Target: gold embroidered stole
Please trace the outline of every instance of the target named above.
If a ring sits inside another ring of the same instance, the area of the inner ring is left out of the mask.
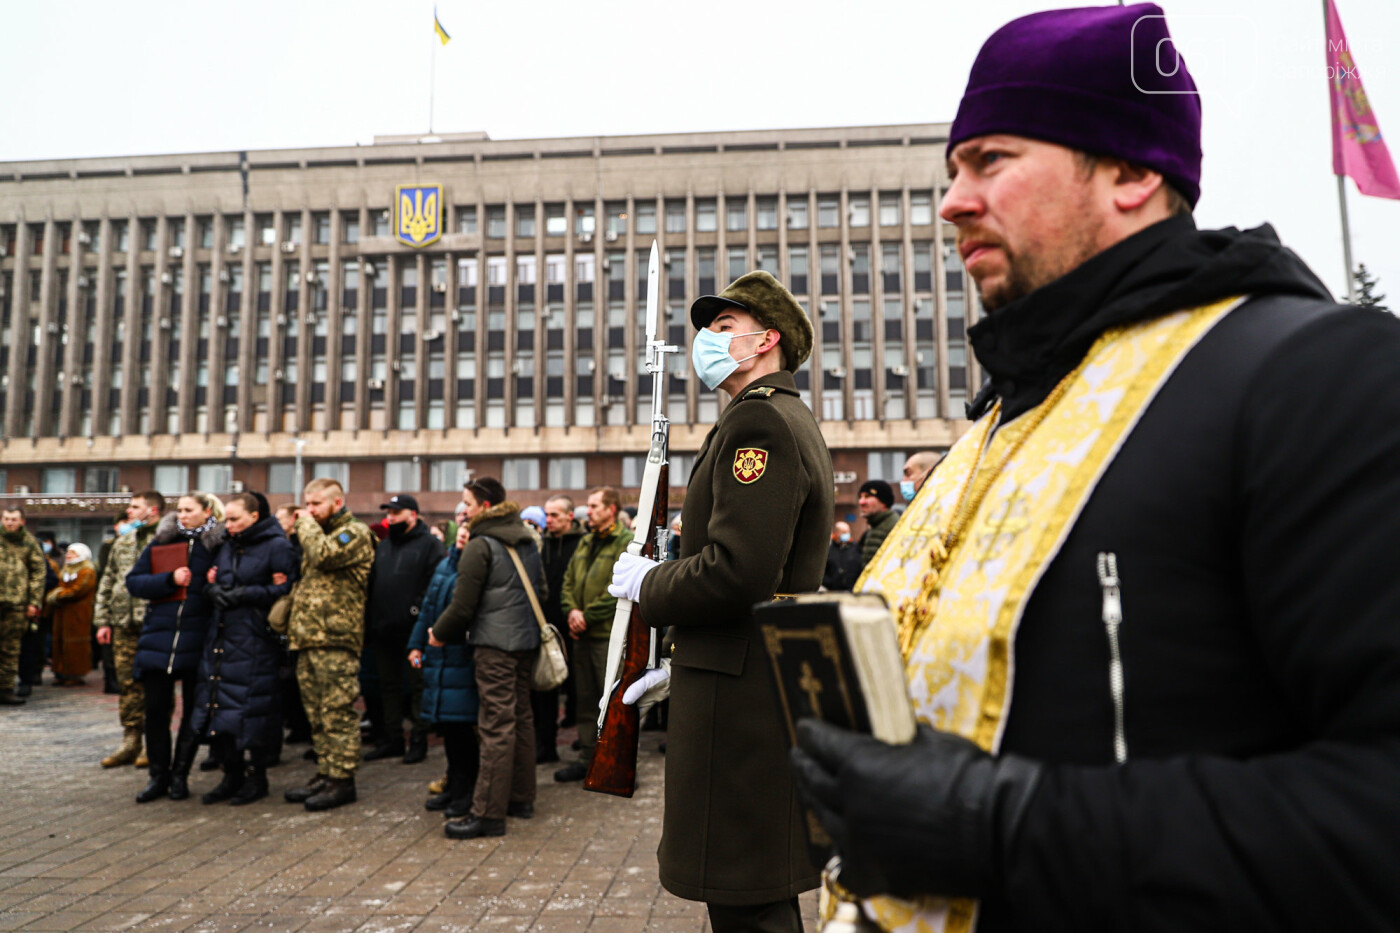
[[[994,753],[999,748],[1013,689],[1015,633],[1028,598],[1106,469],[1152,399],[1192,346],[1243,299],[1229,300],[1104,333],[1058,398],[1052,395],[1041,408],[1024,414],[993,432],[995,412],[979,420],[931,475],[856,584],[855,592],[879,592],[905,621],[924,608],[929,622],[914,633],[906,659],[907,682],[918,720],[968,738]],[[973,929],[976,900],[928,898],[913,902],[878,896],[865,902],[866,911],[883,929],[908,933],[958,933]],[[936,588],[925,587],[932,552],[956,523],[959,504],[976,508],[942,560]],[[969,501],[965,491],[987,482],[982,502]]]

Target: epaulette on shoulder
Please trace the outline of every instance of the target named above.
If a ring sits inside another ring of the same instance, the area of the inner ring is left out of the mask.
[[[740,395],[737,400],[742,401],[755,398],[770,399],[779,394],[785,394],[800,398],[800,393],[791,389],[778,386],[758,386],[747,390]]]

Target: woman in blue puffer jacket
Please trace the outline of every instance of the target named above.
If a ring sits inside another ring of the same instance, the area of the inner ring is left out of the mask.
[[[206,593],[213,606],[201,668],[193,725],[216,749],[224,774],[222,782],[201,798],[207,805],[226,800],[235,805],[246,804],[268,795],[266,770],[273,729],[280,729],[278,670],[281,640],[268,627],[267,614],[277,599],[289,593],[299,573],[293,547],[261,496],[243,492],[225,503],[228,537],[217,556]],[[245,769],[243,751],[249,751],[250,767]]]
[[[464,524],[458,531],[456,542],[436,569],[426,591],[416,623],[408,644],[410,664],[423,670],[424,686],[421,708],[423,719],[432,723],[443,738],[448,767],[446,787],[443,793],[430,796],[425,805],[428,810],[442,810],[448,818],[455,819],[469,815],[479,767],[479,751],[475,731],[479,703],[472,646],[464,643],[435,647],[428,645],[427,632],[452,600],[458,573],[458,562],[469,533]]]
[[[142,552],[126,578],[127,589],[134,597],[149,601],[134,660],[134,678],[144,685],[145,734],[149,763],[149,782],[135,799],[142,804],[168,795],[177,801],[189,797],[187,780],[199,739],[191,724],[198,670],[210,610],[205,597],[206,575],[225,536],[223,503],[213,495],[195,491],[179,497],[176,512],[163,516],[149,546]],[[186,566],[160,573],[152,573],[152,548],[184,544]],[[181,715],[172,757],[170,728],[174,705],[174,684],[181,683]]]

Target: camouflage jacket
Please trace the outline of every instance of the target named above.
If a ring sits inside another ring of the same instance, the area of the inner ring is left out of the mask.
[[[95,627],[111,626],[116,630],[132,634],[139,634],[145,617],[146,601],[132,596],[125,585],[126,576],[156,532],[157,522],[151,521],[137,529],[123,534],[113,542],[98,587],[93,622]]]
[[[0,532],[0,605],[13,606],[43,606],[45,593],[46,562],[41,548],[37,540],[27,529],[21,527],[15,534]]]
[[[369,576],[375,553],[375,540],[372,530],[343,508],[324,529],[309,515],[301,515],[293,529],[302,550],[301,577],[295,587],[288,634],[291,649],[338,647],[360,652],[363,644],[365,603]]]

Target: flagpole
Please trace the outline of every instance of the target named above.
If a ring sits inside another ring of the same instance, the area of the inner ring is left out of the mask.
[[[1346,275],[1347,299],[1349,303],[1354,303],[1356,298],[1353,271],[1351,246],[1345,182],[1345,176],[1337,175],[1337,179],[1341,222],[1344,259],[1346,267]]]
[[[439,43],[439,38],[436,33],[436,27],[434,33],[431,38],[432,44],[430,63],[430,110],[428,132],[431,136],[433,132],[434,114],[435,72],[435,64],[436,48]],[[436,15],[435,17],[435,27],[436,25]]]

